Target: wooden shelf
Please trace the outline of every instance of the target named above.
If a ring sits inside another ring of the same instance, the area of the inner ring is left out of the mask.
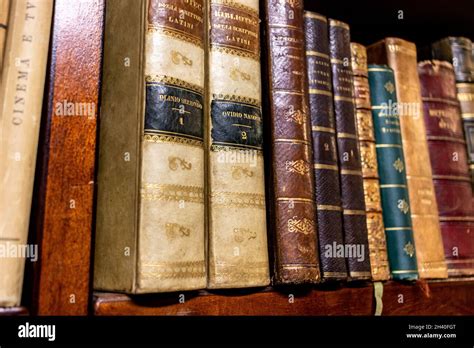
[[[14,307],[4,308],[0,307],[0,316],[24,316],[28,315],[28,310],[24,307]]]
[[[254,316],[274,315],[281,316],[369,315],[374,315],[375,309],[374,291],[372,283],[359,286],[327,287],[318,287],[314,289],[293,289],[276,290],[269,288],[238,291],[212,291],[184,292],[185,302],[180,304],[180,293],[128,296],[130,295],[95,292],[93,302],[95,316],[131,315],[165,316],[169,315],[188,316],[204,316],[227,315]],[[436,282],[408,284],[389,282],[384,284],[383,303],[383,315],[474,315],[474,279],[463,279]],[[290,304],[290,294],[294,294],[294,302]]]

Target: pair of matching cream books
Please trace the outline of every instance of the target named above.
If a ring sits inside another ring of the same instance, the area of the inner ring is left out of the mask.
[[[135,293],[167,292],[208,288],[232,288],[266,286],[270,283],[269,273],[262,145],[261,78],[260,71],[259,0],[149,0],[114,0],[107,3],[100,126],[96,235],[94,267],[94,289]]]
[[[29,222],[42,106],[53,8],[53,0],[0,0],[0,72],[1,76],[0,91],[0,307],[19,305],[21,296]]]

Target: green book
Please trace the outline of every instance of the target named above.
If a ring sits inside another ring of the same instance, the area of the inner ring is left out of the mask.
[[[368,69],[373,121],[375,135],[383,214],[387,244],[387,249],[391,275],[394,280],[414,280],[418,278],[417,263],[410,211],[410,206],[403,151],[395,84],[394,74],[392,69],[384,65],[369,65]]]

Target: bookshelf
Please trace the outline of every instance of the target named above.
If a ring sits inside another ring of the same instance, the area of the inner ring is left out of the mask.
[[[308,316],[321,315],[374,315],[375,309],[374,288],[372,283],[357,284],[329,284],[312,288],[297,287],[282,289],[271,288],[238,290],[206,291],[130,296],[122,294],[95,292],[90,291],[88,315],[106,316],[141,315],[178,315],[182,316],[225,315],[286,315],[293,316],[304,315]],[[351,27],[352,40],[367,45],[388,36],[394,36],[407,39],[416,43],[420,49],[432,42],[446,36],[465,36],[474,39],[474,14],[472,0],[420,0],[415,2],[411,0],[385,1],[376,0],[342,1],[316,1],[306,0],[306,8],[349,23]],[[460,278],[441,281],[406,283],[388,282],[384,284],[383,307],[382,315],[474,315],[474,278]],[[25,280],[24,301],[25,307],[0,308],[0,316],[19,316],[36,314],[33,303],[38,302],[33,274],[29,272]],[[180,297],[184,293],[184,303],[180,303]],[[290,295],[294,295],[294,301],[290,302]],[[403,294],[403,304],[398,301]],[[424,59],[421,49],[419,58]]]
[[[276,290],[270,288],[238,291],[201,291],[197,292],[131,296],[109,293],[95,293],[93,300],[93,315],[117,316],[126,315],[164,316],[168,315],[187,316],[213,316],[220,315],[257,316],[274,315],[281,316],[374,315],[376,309],[373,284],[354,285],[352,286],[337,286],[312,288]],[[453,315],[474,315],[474,278],[454,280],[425,283],[406,284],[393,282],[384,283],[383,296],[383,315],[423,315],[430,316]]]

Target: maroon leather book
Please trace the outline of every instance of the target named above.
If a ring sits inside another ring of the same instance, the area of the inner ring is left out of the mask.
[[[267,143],[270,148],[270,159],[271,167],[269,171],[271,178],[269,191],[267,197],[270,196],[270,218],[274,251],[274,283],[279,284],[314,283],[320,278],[316,229],[316,218],[314,182],[312,164],[311,123],[309,115],[305,57],[305,40],[303,30],[303,5],[301,1],[283,2],[279,0],[266,0],[266,35],[268,66],[268,82],[269,104],[267,114],[270,133]]]
[[[456,84],[454,70],[449,62],[435,61],[420,62],[418,66],[422,94],[424,117],[436,196],[446,260],[448,267],[448,275],[453,276],[474,274],[474,235],[472,231],[474,224],[474,211],[472,205],[472,193],[468,161],[462,127],[460,106],[456,94]]]

